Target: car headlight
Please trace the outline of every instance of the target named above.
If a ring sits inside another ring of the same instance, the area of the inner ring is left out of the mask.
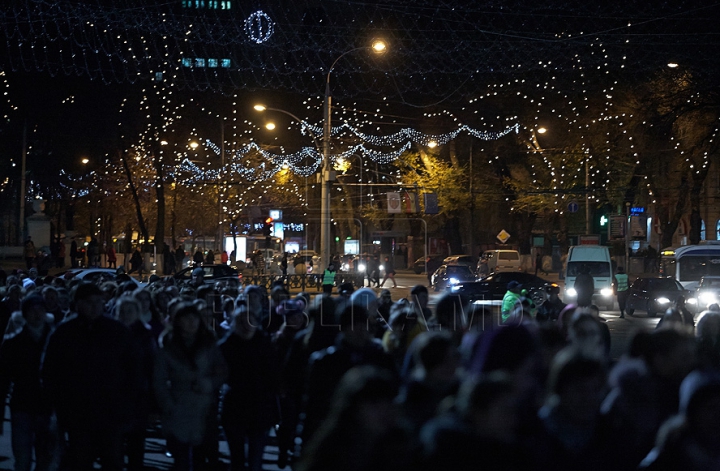
[[[565,290],[565,294],[570,297],[574,297],[577,296],[577,292],[574,288],[570,287],[572,288],[568,288]]]
[[[695,298],[691,298],[686,301],[688,305],[689,304],[696,305],[697,303],[697,299]]]
[[[600,292],[601,295],[607,297],[612,296],[613,294],[613,290],[610,288],[602,288]]]
[[[384,270],[384,265],[379,265],[379,270]]]
[[[660,297],[655,301],[659,304],[663,304],[662,305],[670,303],[670,300],[666,297]]]
[[[358,271],[361,272],[365,272],[366,268],[367,267],[363,264],[359,264],[358,267]]]
[[[704,305],[707,305],[712,304],[717,302],[717,298],[715,294],[716,293],[708,292],[702,292],[704,293],[700,293],[698,297],[700,302]]]
[[[459,279],[455,278],[450,278],[449,281],[450,284],[455,285],[459,283]]]
[[[461,286],[455,285],[451,287],[451,291],[454,292],[456,292],[460,290]]]

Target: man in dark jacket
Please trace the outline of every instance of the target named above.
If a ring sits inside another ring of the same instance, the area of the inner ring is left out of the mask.
[[[136,404],[140,381],[140,360],[128,328],[116,320],[103,316],[104,302],[100,288],[90,283],[82,283],[76,288],[75,297],[76,314],[60,324],[50,336],[45,350],[41,373],[43,382],[56,413],[61,433],[67,433],[67,450],[61,464],[61,470],[83,471],[92,470],[95,459],[99,457],[105,470],[119,471],[123,469],[122,436],[129,428],[133,415],[132,406]]]
[[[57,446],[58,442],[56,425],[52,419],[51,406],[41,387],[40,374],[41,355],[51,328],[42,296],[35,294],[24,299],[22,303],[22,316],[26,323],[18,331],[9,333],[0,348],[0,396],[4,408],[5,400],[11,383],[13,390],[10,402],[12,437],[12,449],[15,462],[15,470],[29,471],[32,465],[34,448],[36,459],[35,471],[53,470],[57,460]]]
[[[575,281],[574,288],[577,293],[577,306],[586,307],[592,305],[592,297],[594,293],[594,279],[590,272],[588,265],[582,265],[580,272],[577,276]]]
[[[232,331],[218,343],[228,367],[227,389],[224,394],[221,419],[226,436],[231,457],[231,469],[248,469],[252,471],[261,471],[263,462],[263,450],[266,444],[268,431],[277,417],[277,405],[276,398],[279,370],[279,362],[270,338],[267,333],[257,327],[262,323],[260,318],[248,309],[248,304],[239,304],[233,314]],[[248,444],[248,467],[243,466],[246,458],[245,449],[246,440]]]

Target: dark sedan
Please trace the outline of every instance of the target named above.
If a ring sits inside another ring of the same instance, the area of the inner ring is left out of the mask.
[[[242,276],[236,269],[227,265],[220,264],[216,265],[204,265],[200,267],[203,271],[203,281],[208,284],[213,284],[218,281],[228,281],[232,283],[240,284]],[[194,267],[188,267],[175,274],[174,277],[177,282],[188,282],[191,280]]]
[[[459,284],[452,288],[453,292],[465,297],[469,302],[480,301],[501,301],[507,291],[507,286],[510,281],[516,281],[522,285],[522,289],[526,289],[537,306],[545,300],[545,293],[544,288],[548,281],[529,273],[517,272],[499,272],[488,276],[478,281]]]
[[[458,284],[474,280],[475,276],[471,269],[465,265],[442,265],[434,272],[431,278],[431,284],[435,291],[450,288]]]
[[[658,313],[664,313],[668,308],[673,306],[677,298],[682,295],[688,298],[689,291],[685,290],[681,284],[673,278],[640,277],[636,279],[630,287],[626,305],[626,311],[628,315],[633,315],[638,310],[646,312],[649,317],[653,317]]]

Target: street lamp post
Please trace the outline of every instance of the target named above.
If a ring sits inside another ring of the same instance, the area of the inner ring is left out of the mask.
[[[225,167],[225,144],[224,131],[226,123],[221,118],[221,137],[220,156],[221,160],[220,164],[220,168],[218,172],[218,235],[217,240],[218,252],[220,253],[224,250],[223,241],[224,236],[223,223],[223,208],[222,203],[221,180],[221,174]]]
[[[330,79],[332,71],[340,59],[353,52],[367,49],[366,46],[349,50],[337,57],[328,70],[326,77],[325,97],[324,102],[323,151],[323,161],[321,199],[321,260],[325,266],[329,265],[331,253],[330,246],[331,236],[330,232],[331,226],[330,222],[331,210],[331,188],[334,178],[331,170],[330,153],[331,125],[332,97],[330,87]],[[376,39],[370,47],[376,54],[383,54],[386,50],[386,44],[382,41]]]
[[[337,57],[329,68],[326,76],[325,93],[323,108],[323,125],[322,148],[318,144],[317,137],[310,131],[318,151],[322,153],[321,194],[320,228],[321,240],[321,260],[326,267],[329,262],[331,253],[330,246],[331,236],[330,232],[331,224],[331,188],[334,177],[331,166],[330,152],[332,99],[330,87],[330,80],[332,71],[340,59],[353,52],[368,49],[367,45],[349,50]],[[280,109],[267,107],[263,105],[255,105],[254,109],[261,111],[269,110],[283,113],[290,116],[303,125],[304,121],[288,111]],[[387,45],[382,41],[376,39],[370,47],[375,53],[380,54],[384,53]]]

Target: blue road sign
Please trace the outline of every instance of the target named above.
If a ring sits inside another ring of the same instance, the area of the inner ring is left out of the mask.
[[[570,202],[567,207],[569,212],[571,213],[575,213],[578,211],[579,207],[578,203],[573,201],[574,202]]]

